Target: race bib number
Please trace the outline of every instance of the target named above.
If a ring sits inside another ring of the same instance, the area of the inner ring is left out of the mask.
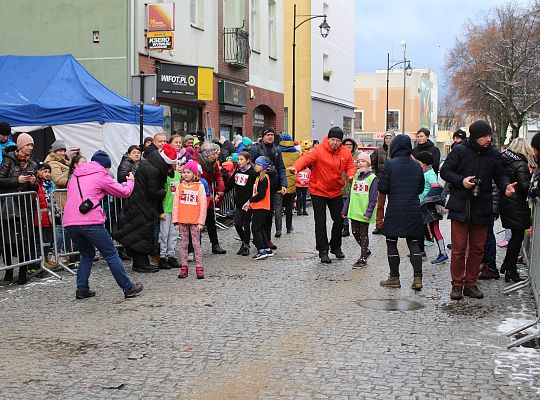
[[[184,190],[182,193],[180,201],[181,204],[194,205],[196,205],[198,200],[198,191],[190,190]]]
[[[353,187],[353,192],[359,194],[367,194],[369,191],[369,185],[362,181],[356,181]]]
[[[308,179],[308,173],[304,172],[300,172],[298,175],[298,180],[299,180],[301,184],[303,184],[307,183]]]
[[[178,182],[171,182],[170,185],[170,189],[171,193],[175,193],[177,188]]]
[[[235,184],[241,186],[245,186],[247,183],[249,176],[246,174],[236,174],[235,177]]]

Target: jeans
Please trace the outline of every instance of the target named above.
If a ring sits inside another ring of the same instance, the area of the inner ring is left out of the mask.
[[[296,207],[297,213],[303,212],[306,211],[307,201],[307,196],[308,188],[306,187],[296,187],[297,199],[296,203]]]
[[[455,285],[468,287],[476,285],[477,279],[479,274],[480,264],[483,258],[484,247],[488,229],[488,225],[475,225],[455,220],[451,220],[451,240],[452,246],[451,263],[450,270],[451,268],[452,285]]]
[[[495,271],[497,270],[496,261],[496,241],[493,228],[493,223],[488,226],[488,230],[486,239],[484,247],[484,254],[482,263],[487,265],[490,269]]]
[[[275,213],[275,218],[276,232],[282,232],[282,225],[283,209],[285,210],[286,224],[286,228],[288,231],[292,229],[293,201],[296,193],[286,193],[285,195],[277,194],[276,198]]]
[[[96,248],[99,250],[107,263],[111,272],[117,283],[125,292],[133,286],[133,284],[129,277],[114,245],[111,237],[103,225],[78,225],[76,226],[69,226],[65,228],[68,232],[72,240],[80,252],[81,258],[77,273],[77,289],[84,292],[89,290],[89,279],[94,258]]]
[[[320,252],[328,252],[329,248],[333,251],[340,250],[342,242],[342,231],[343,223],[341,213],[343,206],[343,200],[341,196],[330,198],[319,196],[311,195],[315,223],[316,249]],[[326,223],[326,207],[328,207],[333,222],[330,242],[328,241]]]
[[[346,216],[344,219],[343,217],[343,227],[347,227],[348,229],[349,225],[349,220]],[[343,199],[344,204],[345,204],[349,197],[348,196],[344,196]]]
[[[160,257],[176,257],[176,248],[179,236],[179,232],[175,228],[172,222],[172,213],[164,213],[165,219],[160,221],[159,237],[160,249]]]

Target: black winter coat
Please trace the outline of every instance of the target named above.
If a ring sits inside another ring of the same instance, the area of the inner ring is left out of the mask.
[[[154,236],[155,222],[165,196],[165,191],[164,186],[166,182],[169,167],[158,152],[154,151],[149,154],[147,159],[142,161],[139,165],[135,179],[135,186],[123,209],[123,214],[118,223],[118,229],[113,232],[113,236],[120,244],[136,253],[152,254],[154,247]]]
[[[502,161],[505,172],[511,182],[517,182],[515,189],[515,193],[511,198],[505,197],[504,192],[500,194],[499,206],[499,210],[503,227],[509,229],[527,229],[531,224],[531,215],[527,200],[529,186],[531,179],[527,158],[520,154],[515,153],[507,149],[502,155]]]
[[[426,143],[422,144],[417,144],[417,146],[413,149],[412,154],[416,159],[418,153],[426,151],[432,154],[434,161],[432,167],[435,173],[439,176],[440,157],[441,159],[440,151],[434,144],[429,138]]]
[[[504,191],[510,182],[503,169],[500,154],[496,148],[484,148],[478,145],[475,140],[466,139],[463,143],[453,149],[448,155],[441,169],[441,177],[450,184],[450,197],[446,205],[449,212],[448,218],[463,222],[467,222],[474,225],[488,225],[492,223],[493,213],[492,180],[496,183],[499,189]],[[474,198],[472,189],[466,190],[463,185],[463,179],[469,176],[474,176],[481,179],[479,196]]]
[[[424,191],[424,176],[419,163],[411,158],[412,147],[410,137],[405,135],[397,135],[390,144],[391,158],[386,163],[379,182],[379,192],[387,195],[388,203],[382,229],[382,234],[388,237],[420,237],[423,232],[422,213],[420,207],[419,195]]]
[[[273,144],[269,145],[264,144],[262,140],[253,144],[249,152],[251,161],[254,163],[259,156],[265,156],[269,158],[270,162],[275,168],[275,172],[270,170],[266,173],[269,175],[271,184],[271,190],[274,192],[278,190],[282,187],[288,188],[286,173],[281,150]]]
[[[138,166],[128,155],[124,155],[118,167],[117,172],[117,182],[122,183],[126,182],[126,177],[131,171],[134,175],[136,173]]]

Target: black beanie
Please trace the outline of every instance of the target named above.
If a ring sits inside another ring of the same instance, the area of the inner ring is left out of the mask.
[[[492,128],[491,127],[488,122],[487,122],[483,120],[478,120],[469,126],[469,136],[471,140],[475,140],[481,138],[481,137],[493,134]]]
[[[433,164],[434,162],[434,158],[432,154],[430,152],[426,151],[421,151],[423,152],[419,152],[415,157],[418,161],[420,161],[425,164],[429,166]]]
[[[342,140],[344,135],[343,130],[339,127],[333,127],[329,130],[328,134],[328,138],[336,138]]]
[[[11,133],[11,127],[9,123],[5,122],[0,122],[0,135],[10,135]]]
[[[427,136],[429,137],[430,135],[430,130],[426,128],[423,127],[421,128],[417,131],[417,134],[422,132],[423,133]]]
[[[459,129],[453,133],[453,138],[455,138],[457,137],[462,139],[463,140],[467,139],[466,138],[466,132],[461,129]]]

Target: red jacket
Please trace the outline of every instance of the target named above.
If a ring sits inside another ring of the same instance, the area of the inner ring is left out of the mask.
[[[309,187],[311,194],[329,198],[334,198],[342,195],[342,189],[344,185],[342,175],[344,172],[349,180],[353,178],[356,171],[356,167],[350,151],[346,147],[341,146],[336,150],[332,150],[329,145],[327,136],[322,143],[300,157],[293,165],[296,171],[301,171],[306,167],[311,166],[311,174]]]
[[[225,186],[219,163],[216,161],[214,169],[212,172],[208,172],[203,167],[203,171],[201,177],[205,179],[210,187],[211,195],[214,196],[218,192],[225,192]],[[214,209],[213,201],[210,201],[209,209]],[[195,157],[195,159],[198,163],[198,157]],[[219,204],[215,204],[218,206],[219,208]]]
[[[49,209],[49,205],[47,202],[45,193],[43,187],[43,181],[38,180],[38,190],[37,190],[39,202],[39,212],[41,213],[41,217],[42,227],[52,227],[52,223],[50,218]],[[38,226],[39,224],[37,212],[34,212],[34,226]]]

